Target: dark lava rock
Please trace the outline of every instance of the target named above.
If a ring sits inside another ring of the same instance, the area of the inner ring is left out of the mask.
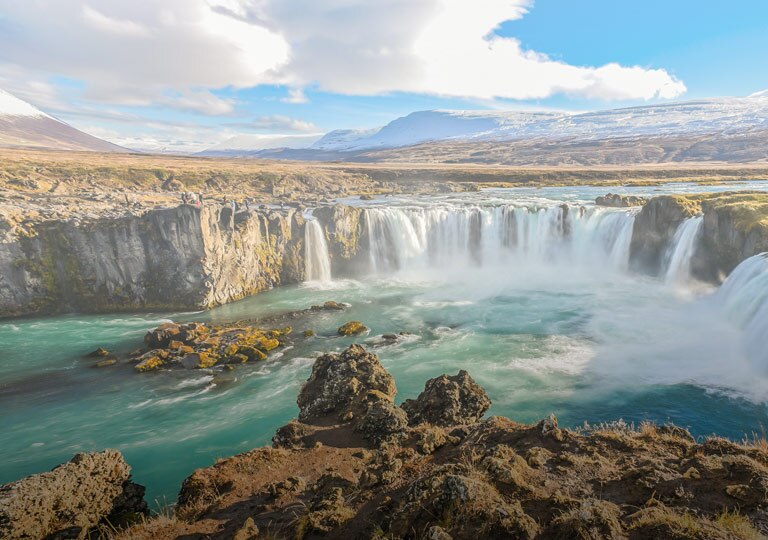
[[[481,418],[491,405],[491,400],[483,389],[472,378],[466,371],[462,370],[455,376],[444,375],[427,381],[424,391],[414,400],[407,400],[401,405],[408,415],[410,425],[417,425],[423,423],[428,423],[443,427],[475,423]]]
[[[396,393],[395,380],[382,366],[377,356],[368,352],[360,345],[352,345],[340,354],[329,354],[319,357],[314,364],[311,376],[298,396],[297,402],[300,410],[299,420],[304,421],[335,415],[340,419],[349,421],[365,412],[371,404],[369,393],[373,391],[379,393],[381,399],[392,402]]]

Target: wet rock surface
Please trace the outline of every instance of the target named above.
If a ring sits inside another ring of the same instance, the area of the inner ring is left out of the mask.
[[[698,443],[680,427],[645,424],[637,428],[621,423],[576,431],[561,428],[553,415],[532,426],[499,417],[481,418],[490,401],[467,373],[430,379],[421,395],[404,408],[394,405],[395,385],[376,357],[358,345],[339,353],[320,357],[299,397],[300,418],[279,429],[272,447],[260,448],[216,463],[189,476],[181,490],[176,523],[150,522],[128,529],[131,538],[159,539],[186,536],[225,539],[240,531],[276,538],[532,538],[606,538],[757,539],[768,534],[768,451],[763,444],[738,444],[714,437]],[[420,415],[417,425],[406,425],[416,410]],[[448,408],[448,415],[440,414],[439,404]]]
[[[380,401],[393,402],[396,394],[395,382],[391,375],[384,369],[376,355],[369,353],[360,345],[353,345],[339,354],[326,354],[316,360],[310,377],[298,396],[299,420],[305,422],[323,419],[332,415],[341,421],[350,421],[362,415],[373,404]]]
[[[0,537],[6,539],[69,538],[84,539],[97,525],[109,523],[116,526],[122,526],[141,519],[149,513],[144,497],[144,488],[130,481],[130,468],[120,453],[113,449],[97,453],[75,455],[71,461],[48,472],[30,476],[18,481],[0,486]]]
[[[406,400],[401,407],[406,411],[411,426],[426,423],[444,427],[471,424],[477,422],[491,406],[491,401],[484,390],[478,385],[466,371],[462,370],[455,376],[444,375],[427,381],[424,391],[414,400]]]
[[[181,324],[171,322],[163,324],[145,334],[144,342],[147,348],[134,352],[131,357],[136,371],[142,373],[163,369],[181,368],[188,369],[207,369],[219,365],[234,365],[266,360],[271,352],[288,344],[293,330],[290,326],[279,328],[265,329],[249,323],[236,323],[219,325],[193,322]]]

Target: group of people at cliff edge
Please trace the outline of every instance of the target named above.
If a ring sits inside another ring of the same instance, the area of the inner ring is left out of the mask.
[[[203,193],[187,192],[181,192],[181,199],[183,204],[190,204],[198,207],[202,206],[203,200]]]

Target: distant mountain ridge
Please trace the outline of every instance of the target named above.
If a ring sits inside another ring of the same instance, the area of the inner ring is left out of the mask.
[[[83,132],[57,119],[7,92],[0,89],[0,148],[27,148],[80,151],[111,152],[130,152],[130,150]]]
[[[239,157],[265,157],[276,159],[367,162],[388,161],[487,163],[522,165],[659,163],[677,161],[768,161],[768,90],[742,98],[717,98],[579,113],[519,111],[458,111],[444,110],[418,111],[397,119],[380,128],[364,130],[345,129],[331,131],[306,148],[238,149]]]
[[[372,133],[360,132],[359,138],[345,137],[342,144],[336,144],[338,131],[332,131],[311,147],[316,149],[344,151],[369,150],[380,148],[395,148],[436,141],[499,141],[529,139],[563,139],[580,138],[589,140],[641,136],[673,136],[728,132],[742,132],[755,129],[768,129],[768,91],[745,98],[721,98],[573,114],[544,112],[486,111],[456,111],[440,110],[415,112],[395,120]]]

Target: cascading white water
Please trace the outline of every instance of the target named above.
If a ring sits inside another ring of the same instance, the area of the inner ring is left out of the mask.
[[[617,210],[604,208],[561,205],[536,207],[504,205],[491,207],[437,205],[429,207],[403,207],[369,208],[364,211],[368,229],[370,265],[373,273],[385,273],[400,270],[432,268],[450,268],[499,264],[516,259],[531,262],[559,262],[601,266],[623,271],[627,266],[636,209]]]
[[[666,261],[665,282],[671,284],[686,284],[690,279],[691,259],[694,253],[700,229],[703,223],[703,217],[697,216],[685,220],[678,226],[671,244],[667,252]]]
[[[306,281],[326,282],[331,281],[332,276],[331,271],[331,264],[329,252],[324,232],[321,224],[315,218],[310,218],[306,220],[305,231],[305,251]]]
[[[745,353],[757,370],[763,374],[768,373],[768,350],[765,340],[768,335],[768,253],[763,253],[747,259],[737,266],[712,297],[724,309],[729,319],[743,330]]]

